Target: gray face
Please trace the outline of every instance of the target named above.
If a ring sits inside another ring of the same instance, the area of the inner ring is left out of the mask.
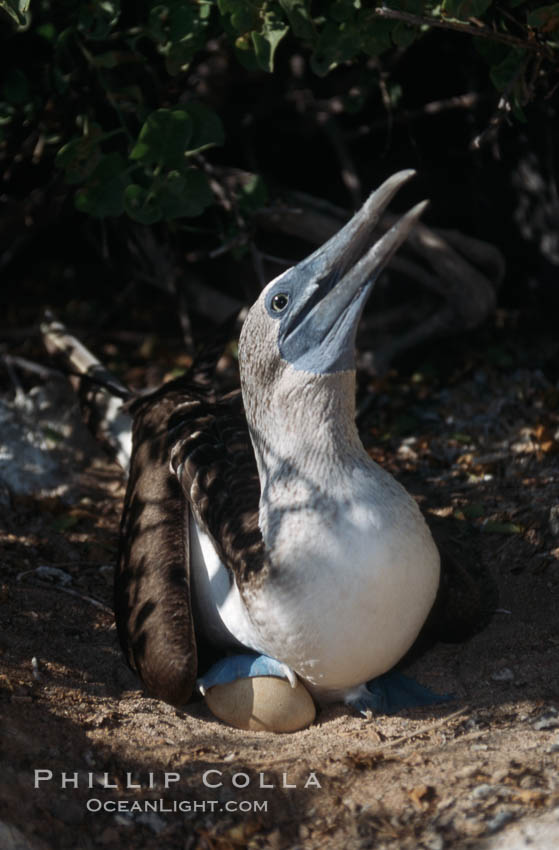
[[[344,228],[323,246],[302,262],[286,272],[268,287],[263,294],[264,305],[268,318],[278,322],[278,343],[281,357],[296,369],[317,374],[326,374],[353,369],[355,334],[364,305],[378,276],[407,236],[426,206],[425,201],[413,208],[371,247],[371,233],[381,214],[395,193],[415,172],[405,171],[392,176],[372,195]]]
[[[341,289],[335,296],[328,297],[338,281],[335,275],[321,281],[312,289],[304,279],[299,267],[295,267],[269,290],[265,302],[266,311],[271,318],[279,321],[278,342],[281,357],[297,369],[318,374],[327,374],[354,368],[354,343],[359,318],[373,281],[368,281],[351,299],[349,291]]]

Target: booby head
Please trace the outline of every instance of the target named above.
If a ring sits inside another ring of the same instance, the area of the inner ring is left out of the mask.
[[[362,207],[342,229],[311,255],[273,280],[263,291],[249,312],[242,329],[239,350],[239,359],[244,382],[257,375],[259,383],[272,377],[283,364],[290,364],[293,369],[318,375],[326,375],[355,369],[354,347],[356,331],[363,308],[376,280],[394,253],[404,241],[426,207],[427,202],[418,203],[371,247],[371,234],[381,215],[397,191],[416,173],[412,170],[404,170],[387,179],[368,199]]]

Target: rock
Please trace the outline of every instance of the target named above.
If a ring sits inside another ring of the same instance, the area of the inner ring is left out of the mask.
[[[38,850],[45,847],[43,843],[38,844],[26,837],[16,826],[4,822],[0,822],[0,847],[4,850]]]
[[[69,491],[72,474],[77,469],[82,468],[91,457],[102,456],[100,447],[89,433],[81,418],[75,396],[67,380],[50,380],[45,386],[36,386],[26,394],[17,394],[15,399],[0,398],[0,429],[2,433],[2,442],[0,446],[0,505],[5,508],[9,506],[11,495],[55,495],[70,503],[76,496]]]
[[[535,730],[542,731],[552,729],[559,727],[559,712],[552,705],[548,710],[539,717],[532,725]]]
[[[559,538],[559,504],[551,507],[549,513],[549,525],[551,533],[555,536]]]
[[[559,810],[557,809],[552,812],[538,817],[525,818],[519,823],[507,829],[499,835],[484,841],[479,846],[479,850],[555,850],[559,845]]]
[[[309,726],[315,718],[316,710],[311,695],[299,680],[293,689],[287,680],[270,676],[261,677],[244,678],[222,685],[217,685],[209,689],[205,696],[206,703],[214,715],[225,722],[238,728],[252,731],[293,732]]]
[[[487,824],[487,829],[489,833],[497,832],[501,829],[512,820],[514,819],[514,814],[510,811],[499,811]]]
[[[488,783],[484,783],[477,786],[472,790],[471,794],[473,798],[480,799],[484,799],[493,795],[497,795],[501,787]]]
[[[491,680],[501,682],[514,681],[514,674],[510,668],[506,667],[498,671],[497,671],[491,675]]]
[[[147,825],[156,835],[163,831],[167,825],[165,821],[156,812],[144,812],[135,819],[139,823]]]

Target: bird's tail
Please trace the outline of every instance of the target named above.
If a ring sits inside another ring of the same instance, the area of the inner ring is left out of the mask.
[[[69,377],[79,396],[82,413],[87,425],[94,435],[118,461],[124,470],[128,471],[131,453],[132,418],[126,408],[126,403],[134,398],[134,393],[120,381],[75,337],[50,312],[46,312],[40,328],[45,347],[53,359]]]
[[[67,330],[48,310],[41,325],[41,333],[45,347],[53,359],[70,378],[79,396],[83,418],[93,434],[128,473],[132,448],[132,428],[134,416],[141,406],[178,388],[186,388],[207,393],[211,398],[213,378],[218,361],[231,339],[236,337],[237,313],[225,320],[199,350],[186,374],[164,384],[159,388],[137,393],[132,391],[110,372],[92,352]]]

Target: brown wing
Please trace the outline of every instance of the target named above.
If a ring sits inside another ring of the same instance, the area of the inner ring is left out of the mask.
[[[176,410],[170,421],[171,463],[199,526],[211,537],[222,562],[244,582],[262,572],[266,567],[265,549],[258,523],[260,484],[253,450],[239,390],[211,406],[191,402]]]
[[[216,402],[210,389],[181,378],[134,403],[130,409],[134,416],[133,445],[130,473],[121,526],[119,561],[115,586],[115,609],[119,638],[130,663],[153,695],[174,704],[185,702],[193,690],[199,666],[206,667],[212,659],[212,651],[196,633],[190,593],[188,523],[190,509],[200,525],[213,539],[222,562],[243,577],[260,572],[265,565],[264,546],[258,526],[259,480],[239,391]]]

